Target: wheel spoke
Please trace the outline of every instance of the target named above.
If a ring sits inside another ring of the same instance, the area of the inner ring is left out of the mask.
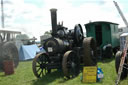
[[[45,66],[45,72],[47,75],[48,71],[48,70]]]
[[[41,62],[39,61],[36,62],[39,64],[41,64]]]
[[[42,70],[42,72],[42,77],[44,74]]]
[[[36,67],[40,67],[40,65],[36,65]]]
[[[41,74],[43,70],[41,70],[41,73],[40,71],[39,75],[41,78]]]
[[[40,78],[41,77],[44,75],[46,75],[48,73],[47,68],[47,64],[49,63],[47,58],[49,57],[45,54],[41,54],[37,56],[36,56],[33,61],[33,71],[36,77]]]
[[[37,72],[40,72],[38,71],[42,68],[38,68]]]

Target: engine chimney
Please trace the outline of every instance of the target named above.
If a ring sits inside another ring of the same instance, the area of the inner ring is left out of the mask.
[[[52,36],[55,36],[57,31],[57,12],[56,14],[57,9],[53,8],[54,9],[50,9],[51,13],[51,18],[52,30]]]

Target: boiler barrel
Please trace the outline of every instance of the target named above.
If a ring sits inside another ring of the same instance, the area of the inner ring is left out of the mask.
[[[59,39],[60,38],[52,38],[54,37],[47,39],[45,43],[44,44],[44,48],[48,54],[49,53],[51,55],[57,54],[58,53],[62,53],[66,51],[67,48],[68,50],[70,43],[68,41]]]

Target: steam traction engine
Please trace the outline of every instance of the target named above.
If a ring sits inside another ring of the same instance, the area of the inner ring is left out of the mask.
[[[94,39],[90,37],[86,38],[84,38],[83,32],[82,28],[80,24],[75,25],[75,28],[70,30],[69,30],[61,24],[58,24],[57,26],[57,18],[56,13],[57,9],[52,9],[49,11],[51,11],[52,29],[52,37],[45,40],[44,47],[46,53],[41,53],[37,54],[33,61],[33,64],[32,64],[34,75],[38,78],[39,78],[46,74],[51,72],[51,69],[62,69],[64,74],[67,78],[71,78],[76,76],[79,74],[80,70],[80,65],[90,66],[92,65],[96,65],[96,44]]]

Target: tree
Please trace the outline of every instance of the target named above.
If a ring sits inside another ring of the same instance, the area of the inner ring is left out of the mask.
[[[29,36],[26,34],[19,34],[21,35],[17,35],[16,38],[17,39],[21,39],[19,40],[25,39],[29,39]]]
[[[46,35],[51,35],[52,31],[52,30],[48,31],[47,31],[43,34]]]

